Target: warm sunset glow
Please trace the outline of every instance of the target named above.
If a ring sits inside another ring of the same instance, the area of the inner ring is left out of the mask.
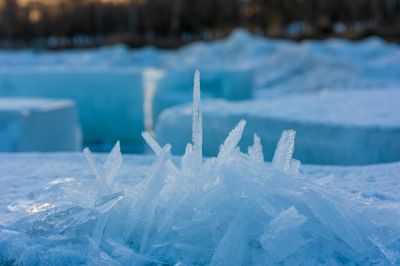
[[[18,0],[17,2],[19,6],[24,7],[30,4],[35,3],[43,3],[49,6],[57,6],[60,2],[60,0]]]
[[[41,14],[39,10],[35,9],[34,9],[29,12],[29,21],[33,23],[36,23],[40,21],[42,15]]]

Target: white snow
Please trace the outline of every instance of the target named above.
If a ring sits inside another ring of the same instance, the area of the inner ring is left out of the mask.
[[[395,89],[377,90],[324,91],[314,94],[291,95],[262,100],[235,102],[219,101],[208,101],[203,104],[205,141],[203,150],[206,155],[216,155],[218,151],[217,146],[229,131],[242,117],[248,121],[248,130],[245,131],[241,147],[243,150],[252,143],[254,132],[259,135],[265,147],[264,154],[266,158],[271,159],[274,146],[283,130],[294,128],[298,134],[297,142],[299,147],[295,152],[295,156],[305,163],[324,164],[362,164],[388,162],[400,160],[400,107],[399,103],[400,91]],[[178,106],[169,109],[162,113],[156,128],[156,139],[161,143],[168,142],[172,144],[174,153],[182,154],[185,149],[185,144],[190,138],[190,106]]]
[[[4,152],[51,151],[77,151],[81,149],[81,134],[75,104],[69,100],[57,100],[34,98],[0,98],[0,151]]]

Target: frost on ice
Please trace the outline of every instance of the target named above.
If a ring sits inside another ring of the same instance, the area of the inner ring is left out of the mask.
[[[12,260],[19,264],[58,264],[127,265],[302,265],[387,265],[399,263],[400,233],[400,209],[398,204],[365,201],[343,191],[323,186],[302,175],[299,161],[293,159],[295,132],[290,130],[283,133],[279,141],[271,165],[264,162],[261,140],[256,134],[247,154],[239,150],[238,145],[247,122],[241,120],[224,141],[216,158],[202,158],[202,121],[200,105],[200,76],[196,71],[194,85],[193,124],[192,143],[187,144],[185,153],[180,160],[171,156],[171,145],[160,146],[148,132],[143,133],[144,138],[156,155],[156,159],[148,174],[132,187],[122,187],[117,178],[122,161],[118,142],[103,165],[98,165],[87,148],[84,153],[96,178],[89,183],[81,182],[65,193],[80,190],[85,194],[93,194],[90,201],[76,200],[72,205],[47,209],[27,216],[4,228],[0,237],[1,260]]]

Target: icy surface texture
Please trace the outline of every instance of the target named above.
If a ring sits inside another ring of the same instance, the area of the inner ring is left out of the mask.
[[[81,134],[75,105],[72,101],[66,100],[37,99],[19,98],[0,98],[0,152],[44,151],[77,151],[81,149]]]
[[[88,69],[81,67],[70,69],[66,67],[38,67],[34,68],[9,68],[0,70],[0,96],[5,96],[61,98],[66,98],[74,100],[76,104],[83,133],[84,142],[100,141],[114,142],[119,139],[123,142],[140,141],[140,132],[144,129],[143,112],[143,97],[141,72],[135,70],[101,67],[93,67]]]
[[[295,157],[308,164],[332,164],[347,165],[389,162],[400,160],[400,106],[398,102],[400,95],[400,90],[394,89],[384,90],[365,90],[325,91],[303,95],[288,95],[266,100],[233,102],[209,100],[203,103],[204,137],[203,153],[207,156],[215,156],[218,152],[217,146],[222,142],[229,130],[242,118],[247,119],[247,127],[240,146],[243,151],[252,143],[254,132],[260,136],[265,147],[264,154],[268,160],[272,159],[273,153],[273,148],[276,144],[282,131],[291,128],[298,132],[298,148],[295,152]],[[155,132],[158,141],[162,144],[168,142],[173,146],[173,154],[182,154],[185,150],[185,143],[190,140],[191,122],[191,109],[188,104],[167,109],[160,117]]]
[[[398,200],[379,199],[375,200],[345,190],[338,190],[328,184],[335,179],[329,177],[310,178],[299,171],[299,162],[293,159],[294,131],[283,132],[275,153],[273,164],[267,164],[262,161],[262,148],[259,138],[255,136],[249,154],[242,153],[237,147],[245,128],[245,121],[240,121],[221,146],[217,157],[198,160],[197,154],[200,142],[201,113],[196,81],[193,111],[194,123],[192,144],[188,144],[184,155],[180,158],[171,158],[169,143],[162,148],[148,133],[142,134],[156,154],[156,159],[143,178],[137,178],[140,170],[123,172],[124,179],[117,181],[122,159],[118,142],[103,165],[99,166],[89,151],[84,151],[93,172],[93,178],[54,179],[46,186],[30,193],[26,202],[19,198],[7,207],[10,213],[2,220],[0,230],[0,259],[4,262],[13,262],[17,264],[44,264],[137,265],[256,265],[275,264],[296,265],[387,265],[400,263],[399,251],[400,245],[400,206]],[[4,199],[0,204],[6,204],[11,199]]]

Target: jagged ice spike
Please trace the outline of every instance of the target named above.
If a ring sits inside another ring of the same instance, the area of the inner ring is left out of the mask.
[[[83,151],[83,153],[98,181],[103,188],[104,189],[108,192],[111,192],[111,188],[108,184],[106,180],[104,179],[103,174],[101,170],[99,170],[99,168],[93,157],[93,156],[89,148],[85,148]]]
[[[240,120],[240,121],[237,125],[229,134],[222,145],[221,146],[217,158],[223,160],[235,149],[239,142],[242,136],[244,128],[246,124],[246,120]]]
[[[156,155],[159,155],[161,153],[162,149],[161,147],[151,135],[150,133],[146,131],[147,132],[142,132],[142,136],[151,149],[155,152]]]
[[[149,238],[150,230],[153,225],[154,219],[154,215],[157,198],[164,185],[165,180],[159,179],[162,175],[166,176],[166,171],[165,171],[169,161],[171,145],[167,144],[162,150],[160,154],[157,162],[153,170],[149,176],[146,181],[147,182],[143,192],[143,196],[142,200],[148,204],[146,207],[150,209],[145,218],[145,226],[141,241],[140,248],[140,253],[142,254],[145,252]]]
[[[291,168],[293,154],[294,152],[294,144],[295,136],[296,132],[293,130],[286,130],[288,131],[283,131],[276,148],[272,162],[272,165],[278,170],[286,172]]]
[[[109,187],[113,187],[114,178],[115,178],[121,166],[122,162],[122,157],[120,149],[120,143],[121,142],[117,141],[113,148],[107,157],[107,158],[103,166],[103,177],[107,183]]]
[[[170,158],[170,152],[171,146],[170,144],[166,144],[158,156],[156,162],[146,177],[141,182],[142,186],[140,193],[137,197],[138,202],[146,202],[146,204],[137,205],[133,204],[128,212],[128,217],[127,221],[133,221],[125,224],[125,229],[124,238],[127,239],[134,229],[139,222],[136,217],[144,217],[144,213],[146,213],[146,208],[151,208],[150,205],[158,195],[164,185],[164,175],[168,172],[166,168],[171,163]],[[142,241],[147,241],[144,233]]]
[[[92,169],[99,183],[103,186],[106,193],[112,193],[113,182],[121,165],[122,161],[122,156],[120,150],[120,143],[118,140],[107,157],[105,162],[101,169],[99,167],[96,163],[91,152],[89,148],[85,148],[83,153]],[[103,238],[104,230],[109,218],[109,212],[107,211],[99,216],[99,219],[98,219],[92,234],[93,243],[90,246],[89,255],[97,254],[102,238]]]
[[[195,72],[194,79],[193,97],[192,118],[192,134],[193,150],[195,159],[201,162],[202,160],[202,150],[203,136],[202,119],[202,115],[200,107],[200,73],[198,70]]]
[[[257,134],[254,134],[253,143],[253,145],[248,148],[248,153],[251,159],[252,158],[254,161],[259,162],[264,162],[263,149],[261,142],[261,141]]]
[[[109,214],[108,210],[107,212],[100,215],[97,222],[92,234],[92,238],[97,247],[99,246],[103,237],[105,227],[108,221],[110,212]]]
[[[146,142],[156,155],[159,156],[161,153],[163,148],[162,148],[152,136],[149,132],[145,131],[147,132],[142,132],[142,136],[145,140]],[[178,168],[175,165],[175,164],[171,161],[168,162],[168,167],[176,174],[180,176],[182,175]],[[169,145],[171,144],[168,144],[165,146]]]

